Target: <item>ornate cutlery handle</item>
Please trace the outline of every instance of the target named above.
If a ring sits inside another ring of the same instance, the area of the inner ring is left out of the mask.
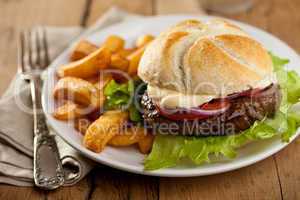
[[[40,187],[44,189],[54,189],[64,184],[64,173],[57,145],[55,139],[55,135],[50,135],[46,122],[45,116],[42,110],[41,101],[41,80],[39,76],[36,76],[30,79],[31,87],[31,91],[33,106],[34,130],[35,137],[34,138],[34,179],[36,186]]]

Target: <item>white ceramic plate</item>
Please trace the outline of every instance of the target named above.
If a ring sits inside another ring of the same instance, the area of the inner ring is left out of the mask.
[[[49,68],[48,78],[45,83],[43,91],[43,107],[50,125],[54,128],[61,137],[80,152],[86,156],[98,162],[112,167],[131,172],[148,175],[172,177],[179,177],[198,176],[214,174],[229,171],[250,165],[268,157],[285,147],[288,143],[282,143],[280,138],[274,138],[249,144],[238,151],[239,155],[235,160],[227,160],[223,159],[218,162],[196,166],[186,164],[177,167],[152,171],[143,171],[143,162],[144,156],[138,152],[135,148],[118,148],[108,147],[101,153],[95,153],[85,148],[82,144],[82,136],[72,126],[68,125],[64,122],[55,119],[49,114],[53,112],[54,104],[52,93],[56,80],[54,73],[61,64],[67,63],[72,48],[71,47],[66,50],[53,62]],[[108,35],[115,34],[119,35],[126,39],[128,45],[133,44],[133,42],[138,36],[146,33],[156,35],[171,25],[173,25],[182,20],[194,18],[204,21],[215,17],[207,16],[196,16],[174,15],[168,16],[160,16],[137,20],[118,24],[102,30],[86,37],[90,41],[99,45]],[[300,60],[298,54],[286,44],[273,36],[259,29],[243,23],[230,20],[239,26],[263,44],[265,47],[281,57],[290,59],[289,68],[297,70],[295,67],[300,65]]]

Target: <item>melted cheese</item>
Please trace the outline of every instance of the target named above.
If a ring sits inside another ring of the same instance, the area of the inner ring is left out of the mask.
[[[147,91],[149,96],[154,102],[163,107],[168,108],[174,108],[178,107],[185,108],[196,107],[215,98],[215,96],[209,95],[191,95],[183,94],[173,90],[163,89],[157,87],[151,86],[148,85]]]
[[[154,102],[163,107],[168,108],[186,108],[197,107],[202,104],[208,102],[213,99],[215,98],[219,98],[222,96],[208,95],[201,95],[185,94],[172,90],[166,89],[162,89],[158,87],[148,85],[147,91],[149,96]],[[257,83],[253,88],[264,88],[273,83],[277,82],[275,74],[270,74],[270,75],[266,77]],[[250,88],[245,88],[245,90],[246,90]]]

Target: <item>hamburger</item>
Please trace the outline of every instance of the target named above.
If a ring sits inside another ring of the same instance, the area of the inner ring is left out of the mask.
[[[279,108],[282,97],[281,90],[274,72],[272,60],[267,50],[258,42],[238,27],[222,20],[212,20],[205,23],[195,20],[188,20],[175,25],[159,35],[146,49],[138,67],[138,75],[147,85],[147,89],[141,101],[144,111],[144,119],[148,127],[160,133],[199,137],[210,136],[222,136],[238,134],[250,128],[255,122],[274,117]]]

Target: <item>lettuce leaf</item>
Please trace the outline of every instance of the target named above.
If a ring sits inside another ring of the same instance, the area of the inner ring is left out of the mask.
[[[104,90],[104,94],[106,97],[105,105],[105,109],[109,110],[114,109],[119,109],[128,110],[129,112],[129,116],[131,121],[136,122],[140,122],[142,119],[140,112],[139,112],[134,104],[134,99],[131,99],[135,91],[136,87],[137,87],[142,83],[138,80],[135,81],[131,80],[126,83],[118,83],[114,80],[111,80],[106,86]]]
[[[284,103],[290,104],[291,105],[296,103],[299,102],[300,94],[300,79],[298,73],[294,71],[289,71],[285,70],[284,65],[288,63],[290,61],[286,59],[282,59],[270,53],[273,62],[274,70],[276,74],[279,83],[281,87],[284,99],[283,98]]]
[[[115,109],[120,108],[127,105],[130,99],[131,90],[132,86],[130,85],[134,84],[130,81],[127,83],[120,84],[116,82],[114,81],[116,80],[111,80],[106,86],[104,90],[104,95],[106,96],[105,107],[108,109]]]
[[[262,140],[271,138],[277,135],[281,135],[282,141],[287,142],[295,133],[300,124],[300,114],[294,112],[289,108],[300,100],[300,76],[294,71],[286,71],[284,67],[289,61],[286,59],[282,59],[270,53],[273,62],[274,70],[281,88],[283,97],[279,111],[276,114],[274,118],[255,122],[250,128],[240,134],[229,136],[207,137],[200,138],[198,137],[192,137],[168,135],[157,135],[154,142],[151,153],[147,157],[144,164],[145,170],[154,170],[169,167],[176,166],[181,159],[188,158],[196,165],[200,165],[206,162],[211,162],[210,154],[217,156],[222,155],[230,159],[235,158],[237,154],[236,149],[251,141]]]

